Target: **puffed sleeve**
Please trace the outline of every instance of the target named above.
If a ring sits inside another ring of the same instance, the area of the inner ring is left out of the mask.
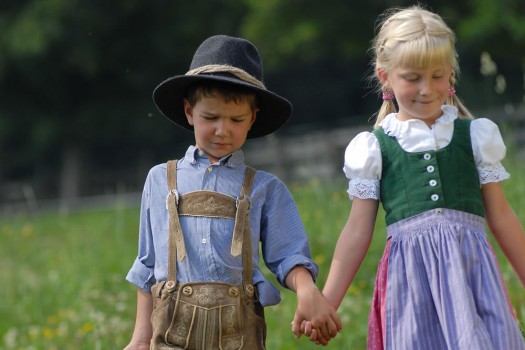
[[[480,118],[472,121],[471,128],[471,139],[474,156],[480,179],[481,185],[488,183],[501,181],[509,178],[510,176],[501,163],[506,153],[506,148],[498,127],[495,123],[488,119],[484,118]]]
[[[343,170],[346,176],[349,180],[349,184],[348,193],[351,200],[354,197],[365,199],[380,199],[380,189],[379,185],[382,167],[382,161],[380,147],[376,138],[371,132],[361,132],[350,142],[345,151],[344,164]]]

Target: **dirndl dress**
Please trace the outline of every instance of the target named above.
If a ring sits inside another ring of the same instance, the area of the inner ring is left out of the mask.
[[[461,350],[525,350],[525,344],[511,307],[493,249],[487,239],[485,231],[485,219],[477,215],[451,209],[433,209],[387,226],[387,244],[379,264],[369,320],[369,329],[367,349],[424,350],[456,349]]]

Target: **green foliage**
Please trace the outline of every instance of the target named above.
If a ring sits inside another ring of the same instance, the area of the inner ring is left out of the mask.
[[[471,0],[472,8],[471,14],[459,22],[458,30],[464,40],[485,40],[491,35],[504,32],[512,38],[517,43],[522,42],[525,38],[525,4],[519,0],[489,0],[481,1]],[[523,49],[523,44],[519,45]]]
[[[4,186],[23,184],[34,186],[38,200],[66,196],[61,189],[68,178],[67,169],[76,166],[79,195],[102,194],[120,185],[139,192],[146,170],[146,165],[166,160],[183,151],[193,138],[190,133],[177,128],[160,115],[151,99],[152,90],[163,79],[186,72],[195,48],[207,36],[220,33],[247,37],[258,46],[264,61],[266,85],[294,103],[294,112],[283,133],[299,124],[332,127],[333,123],[327,121],[343,119],[350,124],[356,124],[355,120],[366,120],[377,111],[380,102],[366,85],[370,58],[367,51],[373,36],[377,18],[389,7],[413,5],[415,1],[399,0],[354,2],[341,0],[328,3],[308,0],[285,0],[153,1],[5,0],[0,3],[0,157],[0,203],[6,200]],[[448,1],[425,1],[429,8],[440,13],[457,32],[462,74],[458,93],[470,109],[477,111],[498,105],[522,103],[523,97],[523,71],[525,52],[524,2],[520,0],[473,0],[464,2]],[[484,77],[480,72],[480,56],[485,52],[490,54],[498,69],[494,75]],[[506,93],[495,92],[493,86],[504,78]]]

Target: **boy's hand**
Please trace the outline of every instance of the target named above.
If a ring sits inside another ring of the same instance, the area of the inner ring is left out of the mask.
[[[334,338],[342,329],[341,322],[334,309],[327,301],[314,284],[297,289],[298,306],[292,324],[292,331],[298,339],[302,333],[310,337],[310,340],[322,345],[327,345],[330,339]]]

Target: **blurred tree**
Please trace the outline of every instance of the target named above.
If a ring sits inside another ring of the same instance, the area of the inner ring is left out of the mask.
[[[89,1],[35,0],[2,2],[0,14],[0,43],[2,47],[0,66],[2,101],[0,108],[0,155],[3,161],[0,176],[9,179],[28,179],[45,184],[43,196],[59,192],[62,197],[74,197],[79,194],[80,180],[88,185],[86,191],[101,192],[104,188],[92,188],[107,183],[107,177],[118,175],[124,183],[144,177],[144,169],[138,169],[141,174],[129,173],[129,164],[141,162],[141,157],[149,157],[143,149],[155,149],[166,156],[170,152],[161,150],[177,143],[172,129],[159,127],[159,116],[151,100],[151,93],[155,85],[170,74],[181,74],[186,71],[195,48],[202,39],[212,33],[220,32],[235,35],[243,10],[234,0],[226,0],[213,2],[131,1],[113,1],[97,0]],[[142,161],[150,164],[150,158]]]
[[[376,109],[380,102],[367,86],[366,76],[370,68],[368,51],[378,16],[388,7],[412,5],[415,1],[373,0],[358,2],[335,0],[328,3],[305,0],[219,0],[215,1],[123,0],[117,1],[95,0],[3,0],[0,7],[0,184],[20,180],[36,184],[38,198],[55,195],[60,192],[63,198],[112,190],[115,182],[139,187],[149,166],[179,154],[193,136],[173,126],[158,113],[151,100],[152,89],[163,79],[186,71],[196,46],[207,36],[220,33],[247,37],[259,47],[265,63],[265,77],[268,87],[286,96],[294,103],[294,116],[289,124],[324,123],[346,117],[347,122],[364,122]],[[425,1],[427,7],[440,13],[457,33],[463,75],[460,81],[460,94],[470,107],[486,107],[486,103],[521,101],[523,94],[523,72],[525,48],[525,3],[521,0],[471,0],[459,3],[451,0]],[[497,78],[500,87],[507,86],[506,92],[491,99],[479,98],[481,85],[496,84]],[[485,77],[479,73],[482,52],[489,53],[497,68],[497,74]],[[347,116],[364,114],[353,121]],[[0,187],[0,202],[4,191]]]

